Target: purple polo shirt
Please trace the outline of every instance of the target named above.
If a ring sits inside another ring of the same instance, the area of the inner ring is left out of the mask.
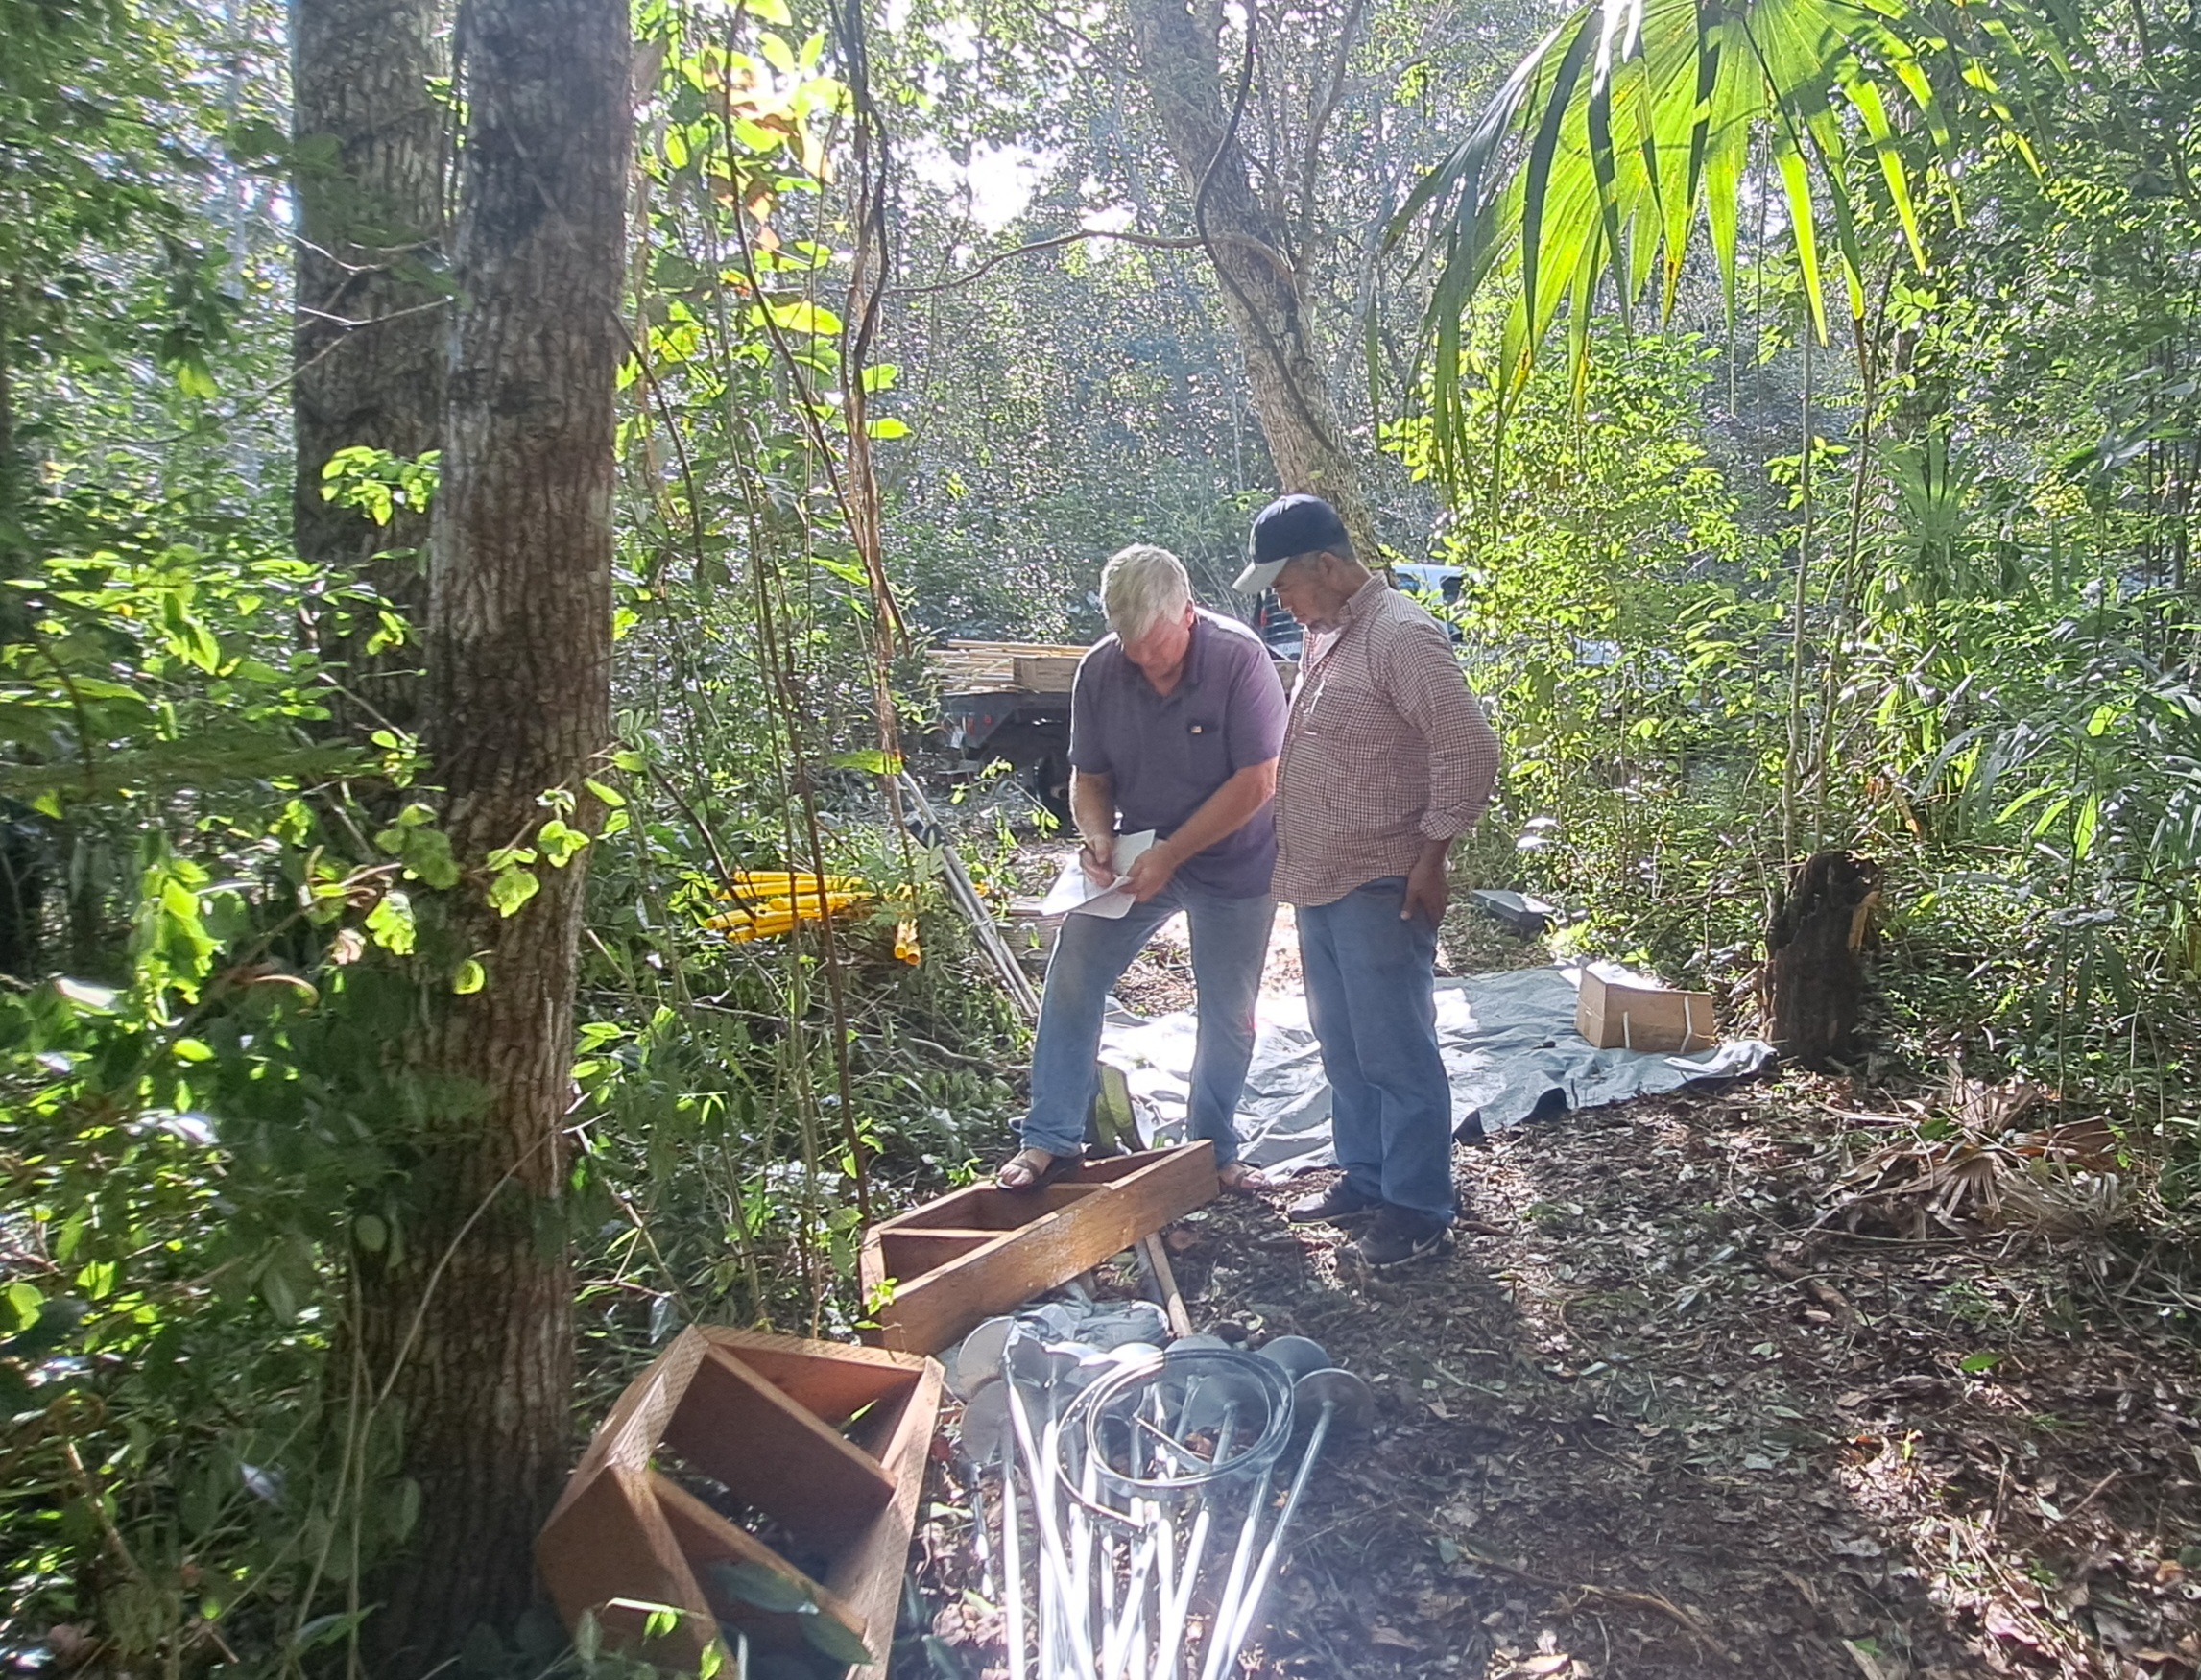
[[[1268,649],[1251,630],[1234,620],[1197,609],[1184,673],[1173,692],[1163,697],[1126,657],[1112,633],[1087,652],[1080,663],[1072,694],[1070,761],[1078,772],[1111,776],[1121,832],[1152,830],[1165,840],[1236,772],[1279,757],[1288,708]],[[1189,885],[1232,899],[1267,895],[1277,855],[1273,801],[1234,831],[1181,864],[1176,875]]]

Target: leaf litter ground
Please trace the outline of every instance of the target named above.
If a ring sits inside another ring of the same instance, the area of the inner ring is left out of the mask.
[[[1959,1675],[2185,1676],[2201,1669],[2201,1438],[2189,1306],[2163,1241],[1994,1234],[1907,1241],[1822,1227],[1854,1143],[1854,1097],[1837,1083],[1793,1075],[1780,1082],[1581,1114],[1459,1149],[1458,1170],[1473,1218],[1447,1256],[1377,1277],[1355,1267],[1333,1230],[1288,1228],[1281,1209],[1320,1174],[1252,1202],[1219,1202],[1171,1231],[1178,1273],[1198,1326],[1314,1336],[1380,1395],[1376,1435],[1317,1474],[1245,1673],[1268,1676],[1446,1677],[1801,1675],[1902,1680]],[[1003,1673],[999,1618],[978,1593],[964,1492],[941,1471],[921,1531],[929,1652],[911,1644],[899,1673]]]

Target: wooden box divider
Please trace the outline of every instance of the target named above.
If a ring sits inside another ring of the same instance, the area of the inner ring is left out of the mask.
[[[851,1539],[889,1502],[895,1490],[877,1461],[729,1352],[711,1346],[694,1368],[687,1396],[669,1422],[663,1441],[692,1466],[720,1482],[734,1498],[778,1519],[802,1545],[831,1547]]]
[[[985,1318],[1008,1311],[1119,1253],[1170,1221],[1212,1200],[1218,1189],[1211,1144],[1204,1140],[1175,1148],[1088,1160],[1072,1174],[1035,1192],[1009,1192],[990,1185],[969,1188],[871,1228],[863,1247],[859,1272],[869,1297],[893,1279],[894,1288],[867,1336],[891,1350],[929,1354],[950,1345]]]
[[[855,1608],[669,1478],[653,1473],[649,1485],[673,1539],[692,1569],[705,1572],[715,1562],[753,1565],[777,1577],[816,1603],[821,1614],[834,1619],[860,1640],[864,1635],[864,1618]],[[804,1643],[794,1612],[770,1613],[710,1589],[707,1573],[698,1578],[714,1614],[727,1620],[746,1615],[754,1620],[744,1630],[760,1643],[798,1647]]]
[[[938,1362],[921,1356],[719,1327],[690,1327],[629,1386],[592,1440],[537,1544],[538,1566],[569,1630],[593,1614],[605,1644],[692,1671],[725,1622],[766,1646],[805,1649],[804,1625],[816,1616],[838,1623],[873,1654],[852,1671],[857,1680],[884,1680],[924,1466],[941,1401],[944,1378]],[[795,1542],[830,1560],[820,1581],[657,1467],[661,1447],[720,1484],[734,1500],[780,1524]],[[734,1594],[713,1576],[719,1565],[750,1566],[807,1597],[815,1612],[769,1611]],[[649,1603],[680,1611],[680,1625],[654,1640],[644,1637]]]

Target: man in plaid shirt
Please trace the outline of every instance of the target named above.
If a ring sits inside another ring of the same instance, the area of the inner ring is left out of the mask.
[[[1421,607],[1370,572],[1353,554],[1339,516],[1320,497],[1289,494],[1261,511],[1253,524],[1249,563],[1234,587],[1251,594],[1270,588],[1307,633],[1278,769],[1276,899],[1295,905],[1309,1013],[1330,1086],[1333,1141],[1344,1179],[1288,1211],[1293,1223],[1366,1224],[1354,1247],[1371,1266],[1390,1266],[1440,1249],[1455,1217],[1450,1092],[1435,1031],[1433,975],[1437,930],[1448,900],[1447,853],[1452,840],[1471,831],[1491,799],[1499,761],[1498,744],[1456,660],[1448,634]]]

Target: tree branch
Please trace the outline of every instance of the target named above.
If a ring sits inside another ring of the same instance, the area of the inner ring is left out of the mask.
[[[899,297],[921,296],[962,287],[1016,257],[1060,249],[1090,239],[1108,239],[1146,249],[1172,251],[1204,251],[1216,240],[1242,249],[1270,262],[1288,277],[1291,271],[1281,255],[1261,242],[1226,233],[1217,235],[1213,241],[1196,237],[1173,237],[1097,228],[1083,228],[1021,245],[993,255],[966,273],[925,284],[896,286],[891,294]]]

